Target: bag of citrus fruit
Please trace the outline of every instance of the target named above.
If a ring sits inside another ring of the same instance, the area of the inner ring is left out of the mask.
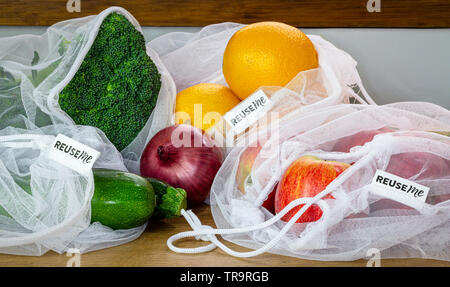
[[[196,33],[168,33],[149,42],[149,47],[157,53],[174,80],[178,91],[175,107],[175,123],[188,123],[203,129],[215,137],[219,146],[233,146],[237,137],[252,128],[262,126],[295,110],[306,110],[344,103],[375,104],[365,91],[356,69],[356,62],[348,54],[316,35],[306,35],[297,28],[278,22],[262,22],[249,25],[230,23],[215,24],[205,27]]]
[[[288,119],[281,119],[278,133],[261,134],[259,144],[233,147],[215,178],[211,191],[211,210],[218,230],[202,224],[191,210],[183,213],[193,230],[174,235],[168,241],[169,248],[175,252],[190,253],[200,253],[219,247],[227,253],[239,257],[250,257],[266,252],[314,260],[357,260],[379,251],[381,258],[408,258],[417,257],[450,260],[450,167],[450,111],[429,103],[410,102],[377,106],[371,105],[347,104],[321,108],[311,112],[294,112]],[[175,240],[192,236],[212,243],[196,248],[180,248],[173,245]],[[234,251],[216,238],[217,233],[229,241],[255,250],[247,252]]]
[[[147,46],[139,23],[128,11],[119,7],[111,7],[96,15],[72,19],[54,24],[42,35],[21,35],[0,39],[0,129],[11,126],[19,128],[31,128],[57,124],[93,126],[102,130],[122,154],[128,169],[135,172],[139,172],[139,159],[147,142],[161,129],[173,124],[173,109],[176,92],[173,80],[156,53]]]

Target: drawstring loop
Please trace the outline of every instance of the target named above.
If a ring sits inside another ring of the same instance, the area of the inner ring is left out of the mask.
[[[251,257],[259,255],[274,247],[288,231],[312,204],[317,203],[322,209],[323,213],[319,221],[326,221],[329,215],[330,210],[327,203],[321,198],[332,191],[326,189],[312,198],[300,198],[291,202],[279,213],[270,219],[254,226],[232,229],[214,229],[210,226],[202,224],[198,217],[190,210],[186,211],[182,209],[181,213],[192,228],[192,231],[187,231],[176,234],[170,237],[167,241],[167,245],[169,249],[177,253],[194,254],[208,252],[218,247],[230,255],[237,257]],[[262,229],[272,225],[278,221],[292,209],[303,204],[304,205],[286,224],[278,234],[278,235],[265,245],[258,249],[248,252],[238,252],[229,248],[217,239],[216,235],[245,233]],[[187,237],[193,237],[197,240],[212,242],[207,245],[194,248],[181,248],[174,246],[174,242]]]

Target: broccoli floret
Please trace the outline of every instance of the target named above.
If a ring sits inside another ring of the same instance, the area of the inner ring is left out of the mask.
[[[94,126],[102,130],[119,151],[129,145],[143,128],[155,106],[161,85],[160,75],[155,65],[147,54],[144,37],[122,14],[112,13],[106,17],[101,25],[97,36],[79,69],[70,82],[59,94],[59,103],[61,108],[73,119],[76,124]]]

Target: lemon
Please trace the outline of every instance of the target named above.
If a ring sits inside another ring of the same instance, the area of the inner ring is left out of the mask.
[[[206,131],[217,123],[223,115],[235,106],[240,102],[239,98],[231,91],[231,89],[223,85],[210,83],[202,83],[190,87],[178,93],[176,99],[175,118],[176,124],[190,124]]]
[[[300,72],[318,67],[318,56],[313,44],[310,40],[303,32],[296,28],[279,22],[259,22],[244,27],[239,30],[232,36],[227,45],[224,53],[223,62],[223,73],[228,85],[235,94],[242,100],[248,96],[261,86],[284,86],[294,77]]]

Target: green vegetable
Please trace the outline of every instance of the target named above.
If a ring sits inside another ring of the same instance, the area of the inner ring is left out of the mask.
[[[151,179],[149,180],[138,175],[126,172],[104,169],[94,169],[94,182],[95,186],[94,195],[91,202],[92,211],[91,222],[99,222],[114,229],[127,229],[139,226],[145,223],[150,217],[163,218],[168,218],[179,216],[181,209],[186,208],[187,202],[186,192],[182,189],[178,189],[171,187],[164,183]]]
[[[21,95],[21,89],[22,79],[17,79],[8,71],[4,67],[0,66],[0,130],[6,127],[27,128],[22,118],[17,115],[26,115]],[[61,61],[61,58],[40,70],[31,69],[31,76],[28,77],[32,84],[36,87],[52,73],[58,66]],[[38,108],[35,110],[35,124],[40,127],[51,124],[51,120],[49,116]],[[66,38],[61,38],[58,51],[61,57],[70,43]],[[40,58],[38,51],[33,51],[33,57],[30,64],[33,66],[39,64]]]
[[[28,176],[17,178],[18,177],[13,177],[14,183],[20,188],[27,193],[31,195],[32,195],[32,192],[30,184],[31,176],[32,175],[28,175]],[[0,216],[4,216],[6,217],[13,218],[4,208],[0,203]]]
[[[154,189],[156,196],[157,200],[157,204],[153,218],[172,218],[181,215],[181,210],[187,208],[187,194],[185,190],[181,188],[175,188],[170,186],[166,183],[156,179],[150,178],[146,178],[152,185]]]
[[[34,51],[34,56],[32,60],[31,65],[35,65],[39,63],[40,57],[37,51]],[[33,82],[37,82],[37,78],[38,72],[36,70],[32,70],[32,78]]]
[[[11,218],[10,214],[1,206],[0,207],[0,216],[3,216]]]
[[[0,66],[0,130],[10,126],[22,128],[26,128],[17,123],[17,119],[16,115],[21,114],[26,114],[22,103],[20,86],[21,80],[16,78],[8,71],[4,67]]]
[[[30,79],[34,86],[36,87],[50,75],[59,65],[66,51],[71,43],[72,42],[66,39],[66,38],[61,36],[60,41],[58,45],[58,53],[60,56],[59,58],[42,69],[38,70],[31,69],[31,77]],[[32,67],[40,63],[40,56],[38,52],[34,50],[33,55],[31,63]],[[74,40],[75,44],[80,41],[80,37],[75,35]]]
[[[118,171],[99,169],[94,170],[94,185],[95,183],[94,195],[91,201],[91,222],[99,222],[114,229],[127,229],[136,227],[142,225],[150,218],[154,211],[156,204],[156,197],[152,185],[144,178],[134,174]]]
[[[144,37],[122,14],[112,13],[106,17],[101,25],[97,36],[79,69],[70,82],[59,94],[59,103],[61,108],[73,119],[76,124],[94,126],[102,130],[118,150],[122,150],[132,142],[145,125],[155,106],[161,85],[160,75],[155,65],[147,54]]]

